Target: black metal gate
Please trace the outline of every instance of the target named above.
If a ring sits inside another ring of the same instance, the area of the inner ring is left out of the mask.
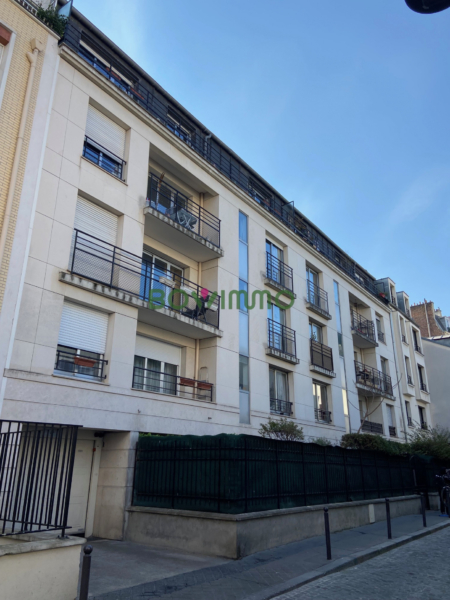
[[[30,533],[61,529],[63,537],[68,526],[67,522],[78,426],[69,425],[0,420],[0,536]]]

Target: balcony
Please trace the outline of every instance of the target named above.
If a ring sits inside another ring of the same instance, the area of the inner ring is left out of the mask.
[[[362,420],[362,425],[361,430],[367,433],[369,433],[383,435],[383,425],[379,423],[371,422],[366,420]]]
[[[281,292],[288,291],[290,296],[295,296],[293,293],[293,269],[272,255],[268,252],[266,252],[266,269],[265,284]]]
[[[192,282],[168,272],[153,270],[140,257],[78,230],[74,230],[73,250],[69,268],[70,273],[60,272],[60,280],[64,282],[139,308],[138,319],[149,324],[195,339],[200,339],[221,336],[219,328],[220,306],[220,297]]]
[[[371,393],[376,396],[385,396],[394,399],[391,377],[365,364],[355,361],[356,384],[357,388],[363,391]]]
[[[292,403],[287,401],[271,398],[270,401],[270,413],[286,416],[292,416]]]
[[[326,319],[329,320],[332,318],[329,312],[328,300],[328,296],[327,292],[316,285],[311,281],[307,279],[307,293],[306,304],[307,308]]]
[[[414,347],[415,351],[421,355],[423,356],[423,353],[421,347],[417,344],[415,344]]]
[[[299,360],[296,355],[296,336],[295,331],[268,318],[268,346],[266,350],[266,354],[293,364],[298,364]]]
[[[428,393],[427,385],[425,383],[421,382],[420,384],[420,388],[422,392]]]
[[[148,197],[144,212],[146,216],[145,223],[145,234],[151,237],[198,262],[202,262],[222,257],[224,253],[220,246],[220,220],[195,202],[153,174],[149,174]]]
[[[142,368],[138,367],[134,367],[132,385],[133,389],[176,396],[190,400],[209,402],[213,402],[213,384],[203,381],[199,381],[185,377],[172,375],[162,372]]]
[[[396,429],[397,428],[393,426],[389,426],[389,433],[390,437],[397,437]]]
[[[323,344],[311,339],[310,342],[310,370],[320,373],[330,377],[336,377],[336,374],[333,370],[333,362],[332,349]]]
[[[315,420],[318,422],[322,423],[331,424],[332,421],[331,416],[331,412],[326,410],[318,409],[320,408],[315,408]]]
[[[106,378],[105,372],[105,367],[109,362],[103,359],[99,354],[74,348],[64,347],[58,347],[56,354],[55,369],[55,373],[67,374],[84,379],[97,380],[102,380]]]
[[[354,345],[355,346],[362,349],[372,348],[378,346],[375,335],[375,329],[373,321],[367,319],[355,311],[351,309],[351,326]]]

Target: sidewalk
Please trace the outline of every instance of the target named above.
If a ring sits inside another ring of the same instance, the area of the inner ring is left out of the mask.
[[[237,561],[179,553],[160,548],[150,548],[134,544],[118,542],[94,541],[93,545],[90,598],[97,600],[134,600],[147,598],[163,598],[167,600],[243,600],[250,597],[254,600],[266,600],[321,576],[332,570],[338,570],[363,561],[370,555],[385,551],[409,540],[403,536],[421,535],[436,528],[450,526],[450,519],[439,517],[439,512],[427,511],[428,528],[423,528],[421,514],[401,517],[392,520],[393,540],[388,543],[386,521],[381,522],[331,535],[332,561],[327,561],[324,535],[261,552]],[[126,568],[126,563],[131,560],[134,566],[130,572]]]

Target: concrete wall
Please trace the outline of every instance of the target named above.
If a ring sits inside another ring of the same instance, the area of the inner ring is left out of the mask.
[[[235,515],[153,508],[133,507],[126,509],[129,514],[125,536],[125,540],[150,545],[166,547],[193,552],[237,559],[266,549],[324,534],[323,505]],[[384,499],[378,499],[328,505],[329,509],[331,531],[336,532],[384,520],[386,516]],[[420,513],[420,496],[405,496],[391,499],[391,518],[406,515]]]
[[[14,539],[8,538],[0,538],[0,565],[1,597],[10,600],[28,599],[39,600],[74,600],[77,596],[81,549],[86,540],[73,537],[65,540],[51,539],[37,535],[28,537],[27,542],[17,535]]]

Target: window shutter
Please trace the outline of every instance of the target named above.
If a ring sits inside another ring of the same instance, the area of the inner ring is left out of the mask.
[[[138,356],[149,358],[179,366],[181,361],[181,351],[179,347],[142,336],[136,335],[136,349],[135,354]]]
[[[108,322],[108,315],[104,313],[83,306],[68,302],[64,302],[59,335],[58,344],[101,354],[105,353]]]
[[[125,130],[94,107],[89,104],[86,128],[86,136],[103,147],[105,149],[124,160],[125,152]]]
[[[75,219],[75,228],[85,233],[93,236],[111,244],[115,245],[117,241],[118,217],[110,212],[102,208],[83,198],[78,196]]]

